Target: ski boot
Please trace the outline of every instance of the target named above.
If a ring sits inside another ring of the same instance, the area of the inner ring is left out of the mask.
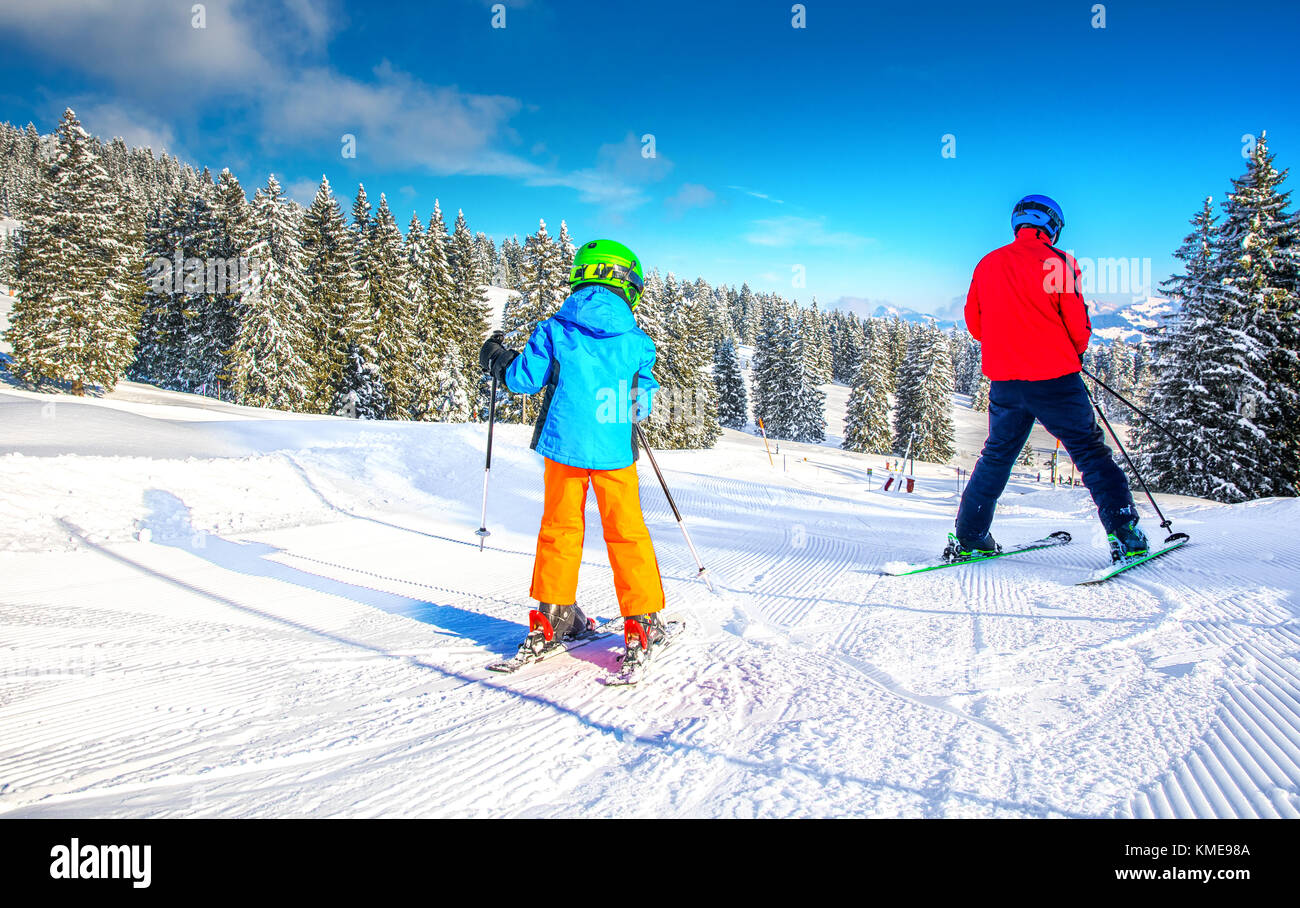
[[[988,532],[982,537],[972,540],[968,540],[964,543],[953,533],[948,533],[948,543],[944,550],[942,557],[946,562],[956,562],[978,557],[985,557],[1002,552],[1001,547]]]
[[[1149,550],[1148,540],[1143,531],[1137,527],[1137,520],[1132,520],[1107,535],[1113,564],[1130,560],[1146,555]]]
[[[539,603],[539,608],[531,611],[529,615],[529,631],[519,649],[519,656],[531,655],[537,657],[558,646],[562,647],[563,641],[578,639],[590,633],[595,627],[595,621],[585,616],[575,604],[563,606],[547,603]]]
[[[638,667],[649,660],[651,648],[662,641],[667,637],[667,630],[658,612],[626,617],[624,631],[625,651],[620,661],[624,671]]]

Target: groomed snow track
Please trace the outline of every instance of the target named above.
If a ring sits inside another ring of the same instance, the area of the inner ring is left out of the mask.
[[[1192,546],[1094,589],[1070,585],[1106,557],[1085,492],[1014,483],[994,530],[1008,542],[1068,529],[1076,542],[1013,559],[899,579],[875,573],[884,562],[932,557],[951,523],[956,489],[935,469],[912,496],[879,491],[879,460],[825,451],[775,470],[749,442],[729,435],[714,452],[664,452],[659,458],[721,595],[707,594],[651,473],[643,474],[642,501],[658,550],[671,607],[691,628],[638,689],[609,691],[594,682],[616,655],[610,639],[503,678],[483,670],[489,660],[512,651],[522,632],[540,498],[539,470],[520,427],[501,426],[489,510],[489,551],[476,551],[483,428],[263,421],[247,432],[229,420],[211,423],[223,440],[261,453],[192,461],[116,456],[0,457],[0,656],[0,816],[940,816],[1295,817],[1300,815],[1300,636],[1296,610],[1300,558],[1284,546],[1300,528],[1300,501],[1172,507]],[[611,617],[617,609],[593,506],[579,598],[591,614]],[[874,491],[864,486],[866,466],[878,469]]]

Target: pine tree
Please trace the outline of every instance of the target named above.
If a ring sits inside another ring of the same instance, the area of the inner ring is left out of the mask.
[[[1180,299],[1180,312],[1158,332],[1151,365],[1149,410],[1192,451],[1173,450],[1154,426],[1138,419],[1135,441],[1143,453],[1142,462],[1157,487],[1231,502],[1271,495],[1295,495],[1300,489],[1300,444],[1293,414],[1300,403],[1298,265],[1300,238],[1295,215],[1285,212],[1289,194],[1279,191],[1287,173],[1276,171],[1265,138],[1260,137],[1243,176],[1235,179],[1225,204],[1222,226],[1216,226],[1208,199],[1192,222],[1194,229],[1176,254],[1186,267],[1164,286]]]
[[[914,332],[899,374],[895,416],[895,454],[903,455],[909,451],[914,459],[944,464],[953,456],[953,424],[950,416],[952,385],[951,361],[945,337],[932,322],[928,327]]]
[[[17,247],[14,235],[6,234],[0,240],[0,285],[8,289],[15,284]]]
[[[374,327],[372,338],[374,360],[385,380],[389,410],[384,414],[386,418],[410,418],[410,406],[416,395],[416,315],[410,296],[410,282],[404,241],[383,194],[376,210],[368,251],[368,320]]]
[[[522,348],[539,323],[555,314],[570,291],[562,246],[548,235],[545,220],[540,220],[537,232],[525,239],[521,263],[520,294],[508,300],[503,314],[501,327],[511,344]],[[521,395],[508,398],[505,405],[498,408],[498,419],[531,423],[537,418],[541,403],[536,397]]]
[[[348,348],[339,388],[332,403],[332,411],[335,415],[372,420],[381,419],[390,408],[383,380],[378,367],[366,361],[360,345],[352,342]]]
[[[817,318],[802,318],[791,327],[795,332],[791,366],[798,372],[798,388],[790,435],[791,440],[808,443],[819,443],[825,439],[825,394],[820,387],[827,379],[825,363],[817,334]]]
[[[471,414],[470,389],[476,386],[468,384],[461,363],[462,348],[458,345],[454,311],[454,286],[447,256],[447,232],[438,201],[425,231],[408,231],[409,258],[411,265],[412,296],[417,300],[416,334],[420,360],[417,365],[417,394],[411,408],[413,418],[455,422],[465,421]]]
[[[315,412],[332,412],[331,404],[340,387],[350,344],[356,341],[351,328],[358,319],[358,309],[362,303],[358,278],[354,270],[355,252],[340,206],[333,194],[328,179],[323,176],[316,196],[304,214],[302,243],[304,258],[304,287],[310,319],[308,325],[311,337],[311,345],[306,355],[310,369],[309,388],[309,408]]]
[[[252,211],[241,185],[228,169],[223,169],[213,190],[212,215],[214,228],[210,253],[219,267],[224,265],[226,280],[209,289],[210,305],[202,315],[207,347],[211,351],[210,368],[203,373],[203,382],[216,385],[218,396],[228,399],[233,395],[230,389],[233,374],[231,357],[238,331],[242,299],[249,286],[251,263],[244,254],[253,241]]]
[[[889,453],[892,447],[891,411],[885,379],[887,356],[882,338],[874,336],[861,354],[858,372],[854,379],[846,411],[844,439],[842,445],[843,449],[863,453]]]
[[[671,366],[677,391],[676,398],[681,404],[677,430],[678,447],[696,449],[713,447],[721,433],[718,416],[718,392],[709,373],[712,361],[712,345],[709,333],[705,299],[692,293],[682,293],[673,316],[674,332],[680,340],[673,352],[675,359]]]
[[[479,257],[475,254],[473,236],[469,230],[463,211],[459,211],[447,250],[449,264],[453,280],[452,315],[452,335],[458,349],[462,371],[467,388],[480,387],[481,371],[478,361],[478,352],[488,332],[489,325],[487,299],[484,289],[486,277],[481,270]],[[475,391],[474,399],[482,401],[482,397]],[[482,407],[474,405],[476,413]]]
[[[170,390],[189,391],[184,379],[184,361],[186,325],[184,284],[187,207],[186,199],[177,191],[166,206],[153,214],[146,227],[144,257],[147,287],[143,295],[135,358],[128,374],[133,378],[154,383]]]
[[[265,187],[255,194],[252,219],[253,245],[246,251],[252,267],[252,279],[243,299],[243,313],[233,355],[234,388],[236,397],[243,404],[286,410],[303,409],[309,398],[309,372],[306,357],[311,348],[311,336],[304,317],[306,300],[302,282],[303,254],[291,211],[273,174]]]
[[[795,357],[795,338],[791,318],[783,301],[767,307],[763,313],[756,339],[753,365],[754,387],[754,412],[756,419],[762,418],[767,435],[776,438],[791,438],[795,431],[795,419],[800,403],[799,398],[802,382],[802,369]]]
[[[464,386],[464,378],[454,353],[448,348],[444,355],[444,359],[433,376],[432,386],[432,396],[429,418],[443,422],[462,422],[467,420],[470,407],[469,395]]]
[[[1233,313],[1227,328],[1239,332],[1238,344],[1246,348],[1250,358],[1238,375],[1238,429],[1253,437],[1254,445],[1242,438],[1250,462],[1239,464],[1250,497],[1300,495],[1300,385],[1300,219],[1286,210],[1290,193],[1280,191],[1288,171],[1278,171],[1262,133],[1249,159],[1246,174],[1233,180],[1233,188],[1225,201],[1219,248],[1223,270],[1222,291]]]
[[[989,379],[981,374],[979,378],[978,384],[972,400],[972,410],[979,412],[988,412],[990,404],[989,397],[991,386]]]
[[[16,376],[35,385],[66,380],[74,394],[84,394],[89,385],[113,389],[133,360],[143,287],[139,266],[143,251],[143,225],[135,220],[98,158],[97,142],[83,130],[72,110],[67,109],[58,128],[56,152],[44,169],[26,218],[15,283],[18,293],[6,338],[13,347]]]
[[[356,301],[343,332],[349,345],[354,343],[359,347],[363,362],[373,363],[377,355],[373,345],[373,338],[379,327],[374,321],[370,294],[371,272],[373,261],[371,247],[373,242],[374,222],[372,211],[364,185],[359,184],[351,213],[352,222],[349,229],[351,269],[355,279]]]
[[[744,430],[749,421],[747,394],[734,339],[728,336],[718,344],[713,369],[713,379],[717,390],[719,422],[721,426],[738,430]]]

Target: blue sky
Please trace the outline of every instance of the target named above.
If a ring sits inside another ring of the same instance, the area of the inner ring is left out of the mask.
[[[170,150],[195,164],[231,168],[251,191],[272,172],[304,203],[325,173],[347,206],[359,181],[375,200],[384,191],[404,227],[413,210],[426,220],[436,197],[450,216],[463,207],[472,227],[500,238],[566,220],[576,240],[607,235],[635,248],[647,264],[687,277],[773,290],[800,300],[871,308],[880,303],[951,315],[981,254],[1009,240],[1009,207],[1024,193],[1049,193],[1066,209],[1065,246],[1084,258],[1150,258],[1155,281],[1168,275],[1189,218],[1208,194],[1218,201],[1243,166],[1243,136],[1265,130],[1283,168],[1300,158],[1300,108],[1294,97],[1300,68],[1287,48],[1300,32],[1300,3],[1106,3],[1104,28],[1094,28],[1094,2],[804,3],[806,28],[793,28],[791,2],[505,2],[505,28],[492,28],[492,3],[479,0],[382,4],[325,0],[208,0],[198,29],[193,0],[50,0],[0,6],[0,118],[50,131],[65,106],[73,106],[91,132]],[[344,134],[356,136],[356,158],[342,156]],[[655,157],[642,155],[645,135],[653,135]],[[794,286],[795,266],[802,266],[806,286]],[[941,155],[948,134],[956,156]]]

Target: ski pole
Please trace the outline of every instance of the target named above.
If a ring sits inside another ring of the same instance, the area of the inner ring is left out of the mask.
[[[690,551],[698,567],[697,577],[704,580],[710,592],[715,592],[704,566],[686,528],[683,518],[675,502],[664,477],[643,432],[638,422],[633,424],[641,445],[648,457],[664,491],[667,499]]]
[[[1093,406],[1127,463],[1130,469],[1137,478],[1145,494],[1161,521],[1160,526],[1171,533],[1164,542],[1169,543],[1180,537],[1186,538],[1186,534],[1172,533],[1172,522],[1161,511],[1146,483],[1141,473],[1137,468],[1099,405],[1085,384],[1085,390]]]
[[[486,513],[490,472],[496,404],[497,400],[497,380],[494,374],[492,379],[486,454],[481,517],[481,527],[475,532],[480,539],[480,553],[484,550],[486,538],[491,534],[486,527]]]
[[[1183,441],[1167,428],[1118,392],[1111,388],[1085,366],[1081,371],[1092,379],[1096,384],[1158,429],[1189,456],[1195,458],[1195,454],[1189,449]]]

